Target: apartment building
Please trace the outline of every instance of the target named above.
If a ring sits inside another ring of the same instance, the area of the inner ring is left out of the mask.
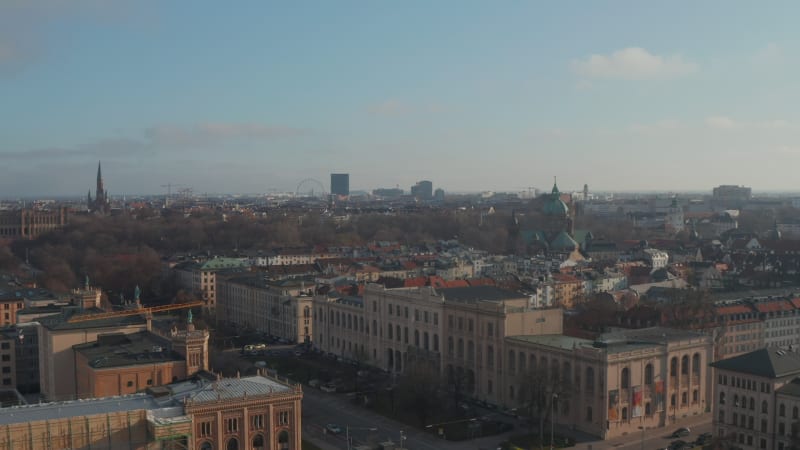
[[[304,280],[284,280],[280,282],[272,282],[259,275],[252,274],[218,279],[217,319],[234,325],[299,343],[311,342],[313,334],[311,283],[307,284]]]
[[[795,445],[800,424],[800,354],[774,348],[764,348],[712,363],[717,372],[714,387],[713,428],[716,435],[729,441],[731,445],[742,449],[777,450],[789,449]]]
[[[217,300],[217,280],[219,274],[226,273],[244,272],[249,268],[248,263],[246,259],[238,258],[213,258],[203,263],[187,262],[176,265],[172,269],[177,276],[179,282],[182,287],[199,296],[206,302],[206,309],[213,312],[216,308]]]

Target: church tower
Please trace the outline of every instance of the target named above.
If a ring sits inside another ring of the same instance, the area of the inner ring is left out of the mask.
[[[98,163],[95,200],[91,201],[91,195],[89,194],[87,199],[90,211],[95,212],[108,213],[110,210],[110,204],[107,193],[104,187],[104,181],[102,177],[101,164],[99,161]]]

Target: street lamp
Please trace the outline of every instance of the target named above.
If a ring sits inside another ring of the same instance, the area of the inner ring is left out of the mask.
[[[346,440],[347,450],[351,450],[351,444],[349,432],[351,428],[349,425],[346,425]],[[357,430],[376,431],[379,429],[375,427],[353,427],[353,430]]]
[[[558,394],[553,392],[552,396],[551,405],[551,435],[550,450],[554,450],[554,430],[555,410],[555,403],[558,398]]]
[[[640,426],[637,428],[642,430],[641,439],[641,450],[644,450],[644,446],[645,434],[646,427],[644,426]]]
[[[400,450],[402,450],[404,447],[404,441],[407,439],[405,435],[404,431],[400,430],[399,433],[399,440]]]

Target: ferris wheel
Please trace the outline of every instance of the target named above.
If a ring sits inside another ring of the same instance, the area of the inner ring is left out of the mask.
[[[307,178],[298,183],[295,194],[296,197],[325,198],[326,194],[325,189],[323,184],[317,180],[312,178]]]

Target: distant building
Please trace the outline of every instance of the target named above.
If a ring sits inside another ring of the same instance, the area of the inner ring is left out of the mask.
[[[445,192],[442,188],[437,188],[435,191],[433,196],[435,201],[444,201],[445,197]]]
[[[349,174],[341,174],[343,173],[335,174],[335,173],[330,175],[330,191],[332,195],[343,196],[350,196]]]
[[[0,239],[33,239],[43,233],[58,229],[63,227],[67,224],[68,218],[68,208],[61,207],[56,210],[23,209],[7,211],[0,211]]]
[[[431,181],[424,180],[418,182],[413,186],[411,188],[411,195],[420,200],[431,200],[433,197],[433,186]]]
[[[211,259],[203,263],[189,262],[182,263],[173,267],[174,272],[177,276],[180,285],[191,292],[201,296],[206,303],[206,309],[213,312],[216,307],[217,290],[216,287],[218,274],[225,273],[241,272],[248,269],[249,264],[246,258],[220,258]]]
[[[732,185],[722,185],[717,187],[713,188],[713,199],[716,201],[726,203],[734,203],[739,204],[744,203],[750,200],[752,196],[752,189],[748,187]]]
[[[379,188],[372,191],[372,194],[375,196],[385,198],[396,198],[402,196],[404,193],[403,189],[397,188]]]

